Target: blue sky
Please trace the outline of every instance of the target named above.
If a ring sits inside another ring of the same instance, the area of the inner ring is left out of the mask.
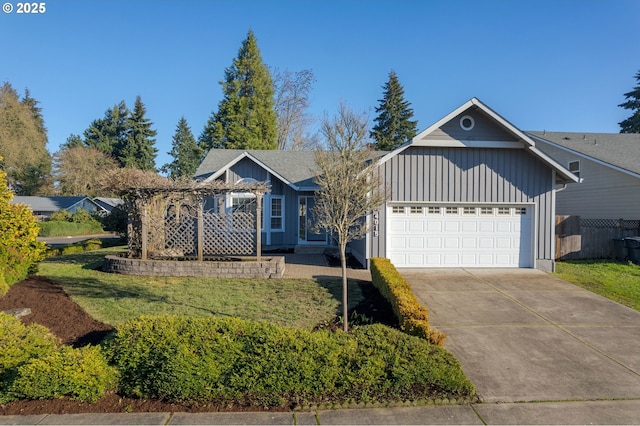
[[[102,118],[106,110],[123,99],[131,107],[139,94],[157,131],[158,167],[170,160],[171,140],[180,116],[186,117],[196,138],[223,96],[220,81],[250,29],[254,31],[266,65],[292,71],[311,69],[317,78],[311,96],[311,114],[319,118],[325,113],[333,115],[342,99],[355,111],[366,113],[372,121],[390,70],[396,70],[421,131],[472,97],[477,97],[522,130],[619,132],[618,123],[632,114],[617,106],[636,84],[634,76],[640,69],[640,38],[638,34],[640,0],[440,0],[359,1],[300,0],[296,1],[166,0],[160,1],[48,0],[44,14],[16,14],[17,0],[1,0],[13,6],[13,13],[0,13],[0,82],[7,81],[22,94],[27,87],[40,103],[48,130],[50,152],[55,152],[71,133],[81,134],[94,119]]]

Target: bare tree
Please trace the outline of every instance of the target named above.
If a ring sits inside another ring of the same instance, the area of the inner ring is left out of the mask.
[[[348,284],[346,266],[346,246],[351,241],[363,238],[368,231],[366,216],[378,208],[386,201],[386,192],[382,186],[378,173],[374,154],[367,146],[368,124],[365,116],[356,114],[342,102],[336,115],[332,120],[325,116],[322,122],[320,131],[326,140],[327,150],[316,151],[316,158],[319,174],[315,181],[319,187],[314,212],[317,229],[324,229],[336,239],[339,247],[342,271],[343,303],[344,331],[348,330],[348,303],[347,296]]]
[[[309,138],[307,131],[308,127],[312,121],[307,112],[309,105],[309,94],[315,79],[312,70],[304,70],[293,73],[287,70],[283,71],[274,68],[272,75],[275,92],[275,108],[277,115],[278,149],[300,150],[306,148]]]
[[[64,148],[54,155],[54,177],[58,184],[58,190],[61,195],[80,195],[93,197],[99,195],[109,195],[109,192],[104,192],[100,187],[99,182],[101,173],[118,168],[118,165],[114,159],[96,148],[78,146]]]

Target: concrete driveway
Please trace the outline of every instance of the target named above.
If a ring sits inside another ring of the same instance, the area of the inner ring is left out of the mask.
[[[475,384],[480,397],[485,402],[512,402],[629,399],[640,399],[640,313],[537,270],[524,269],[399,269],[403,276],[408,280],[417,296],[429,310],[431,326],[449,335],[444,344],[460,361],[466,374]]]

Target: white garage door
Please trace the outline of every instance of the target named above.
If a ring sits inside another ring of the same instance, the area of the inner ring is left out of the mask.
[[[396,267],[533,267],[533,210],[531,206],[409,206],[388,206],[387,216],[388,220],[387,256]]]

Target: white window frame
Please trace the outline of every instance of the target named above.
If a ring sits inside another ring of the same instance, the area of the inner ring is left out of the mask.
[[[271,232],[285,232],[285,201],[283,195],[271,195],[269,205],[269,225]],[[280,200],[280,215],[273,215],[274,200]],[[280,220],[280,227],[275,229],[272,225],[272,219],[279,218]]]
[[[570,160],[572,161],[568,161],[568,167],[567,165],[568,170],[572,173],[577,177],[580,178],[581,170],[581,164],[580,160]],[[577,170],[572,170],[572,165],[577,165]]]

